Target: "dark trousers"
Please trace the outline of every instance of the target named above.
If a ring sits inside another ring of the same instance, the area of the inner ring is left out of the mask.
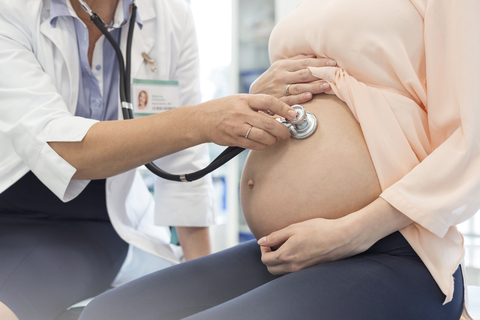
[[[6,305],[22,320],[54,320],[68,307],[78,302],[96,295],[107,290],[118,272],[126,256],[128,246],[116,233],[108,218],[105,202],[105,180],[92,181],[78,197],[70,202],[64,203],[57,198],[30,172],[15,184],[0,195],[0,301]]]
[[[319,265],[283,276],[272,276],[260,260],[260,249],[253,240],[222,252],[164,269],[102,294],[90,303],[82,313],[80,320],[124,320],[139,319],[240,320],[318,319],[331,320],[414,320],[418,319],[447,320],[459,320],[463,307],[463,282],[460,268],[455,273],[455,294],[452,302],[442,306],[445,297],[424,265],[400,233],[396,232],[378,242],[366,252],[347,259]]]

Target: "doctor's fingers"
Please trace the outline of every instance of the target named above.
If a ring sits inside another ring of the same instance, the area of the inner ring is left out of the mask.
[[[291,135],[288,128],[270,116],[256,112],[252,112],[253,114],[246,117],[242,124],[235,126],[236,140],[235,145],[253,150],[262,150],[269,146],[273,145],[277,142],[277,138],[284,140],[290,139]]]
[[[244,136],[245,139],[269,146],[275,144],[277,141],[277,137],[283,140],[287,140],[291,135],[288,129],[282,124],[276,120],[272,117],[259,113],[258,112],[259,117],[249,119],[248,124],[242,131],[240,134]]]
[[[280,100],[271,96],[263,94],[251,94],[247,96],[247,103],[250,108],[255,111],[262,111],[268,114],[271,113],[283,117],[287,119],[294,119],[296,115],[296,111],[288,105]],[[267,120],[261,117],[266,116],[260,113],[256,113],[251,115],[257,121],[260,119],[265,122],[265,125],[269,125],[273,124]]]

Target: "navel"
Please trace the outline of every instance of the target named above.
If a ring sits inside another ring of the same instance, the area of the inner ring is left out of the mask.
[[[249,189],[253,189],[254,185],[254,181],[251,179],[250,179],[247,184]]]

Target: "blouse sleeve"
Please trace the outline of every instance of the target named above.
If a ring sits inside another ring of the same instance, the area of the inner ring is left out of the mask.
[[[381,197],[416,222],[438,236],[443,237],[451,226],[458,224],[472,217],[480,209],[480,0],[425,0],[424,31],[427,80],[426,86],[428,97],[427,105],[429,134],[433,152],[429,155],[409,173],[382,193]]]

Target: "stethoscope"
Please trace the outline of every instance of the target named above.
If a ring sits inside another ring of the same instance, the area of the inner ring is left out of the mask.
[[[97,26],[114,48],[119,65],[119,90],[123,117],[125,120],[134,118],[133,113],[133,105],[131,101],[131,54],[133,34],[137,8],[134,0],[131,7],[131,13],[127,38],[126,55],[126,66],[120,47],[116,41],[107,30],[105,24],[97,14],[93,12],[87,4],[82,0],[78,0],[83,8],[89,15],[92,22]],[[149,170],[161,178],[174,181],[187,182],[198,180],[221,166],[246,149],[239,147],[228,147],[207,166],[203,169],[192,173],[184,174],[171,174],[162,170],[152,162],[145,165]],[[276,119],[286,126],[294,139],[305,139],[314,133],[317,127],[317,118],[311,113],[306,111],[304,107],[300,105],[295,105],[291,107],[297,112],[297,116],[291,120],[285,120],[281,118]]]

